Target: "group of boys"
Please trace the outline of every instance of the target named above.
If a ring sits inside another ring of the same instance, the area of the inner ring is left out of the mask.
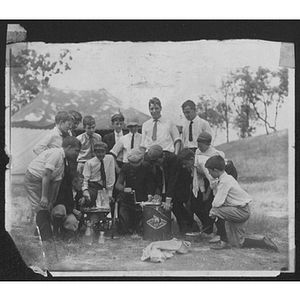
[[[36,212],[36,222],[43,239],[51,239],[52,231],[56,235],[61,233],[68,241],[74,236],[82,224],[82,215],[81,210],[82,206],[92,207],[96,205],[96,200],[99,189],[107,191],[112,207],[117,200],[119,207],[119,234],[142,234],[142,205],[138,204],[149,201],[161,202],[162,208],[167,211],[172,211],[176,218],[180,230],[183,234],[192,235],[200,234],[209,237],[212,249],[224,249],[230,245],[237,246],[265,247],[278,250],[275,244],[266,237],[251,240],[245,238],[245,223],[250,217],[249,205],[251,198],[237,183],[237,173],[232,161],[226,159],[224,153],[211,146],[212,132],[209,123],[198,116],[195,103],[189,99],[182,104],[182,110],[185,117],[184,123],[179,127],[161,115],[162,108],[161,101],[157,98],[151,98],[148,105],[151,119],[142,124],[141,135],[138,131],[140,124],[136,118],[127,124],[128,134],[123,133],[125,118],[121,113],[114,115],[111,119],[114,131],[102,137],[95,132],[96,122],[92,116],[84,116],[83,121],[81,114],[75,111],[59,112],[56,116],[56,127],[34,147],[34,151],[38,156],[29,166],[25,176],[25,185],[31,205]],[[81,120],[85,132],[75,137],[75,131]],[[195,219],[195,214],[201,222],[201,231]],[[218,231],[214,237],[214,223]],[[224,229],[227,222],[229,230]],[[95,218],[94,223],[100,221]]]

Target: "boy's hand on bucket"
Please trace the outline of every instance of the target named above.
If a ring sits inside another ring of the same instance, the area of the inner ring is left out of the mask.
[[[162,203],[162,207],[167,211],[170,211],[172,209],[173,205],[171,202],[172,200],[172,198],[168,197],[166,197],[166,201]]]

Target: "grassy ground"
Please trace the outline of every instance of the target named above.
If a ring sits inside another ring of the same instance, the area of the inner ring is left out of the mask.
[[[38,239],[33,236],[34,226],[27,223],[31,213],[30,206],[25,196],[24,187],[19,179],[12,183],[12,229],[11,234],[27,265],[36,265],[54,271],[92,271],[111,272],[115,274],[130,275],[134,272],[157,274],[184,272],[195,274],[208,271],[277,271],[288,267],[289,263],[288,200],[288,159],[287,155],[288,143],[287,130],[266,136],[262,136],[251,138],[222,145],[217,148],[225,152],[227,157],[233,160],[239,174],[239,181],[242,186],[254,199],[251,205],[252,216],[247,223],[247,234],[268,234],[278,245],[281,253],[277,253],[263,249],[238,249],[234,248],[218,252],[210,251],[208,240],[204,238],[190,239],[192,245],[189,253],[183,255],[177,254],[163,263],[147,263],[140,260],[143,249],[151,242],[140,239],[133,239],[129,237],[123,237],[112,240],[108,236],[104,245],[96,243],[90,246],[83,244],[81,238],[70,244],[61,242],[42,248]],[[175,222],[173,222],[173,236],[179,239],[187,238],[178,235],[178,230]],[[44,259],[42,249],[47,255]]]

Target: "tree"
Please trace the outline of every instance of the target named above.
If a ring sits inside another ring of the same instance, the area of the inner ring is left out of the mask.
[[[198,101],[197,108],[199,111],[198,116],[207,121],[215,131],[215,139],[217,135],[217,130],[218,128],[222,128],[223,123],[223,119],[222,116],[216,108],[216,100],[203,94],[199,96],[200,103]]]
[[[63,72],[71,69],[70,64],[72,57],[69,50],[65,49],[60,52],[59,57],[53,60],[48,52],[45,55],[39,54],[33,49],[24,49],[20,54],[11,56],[11,111],[12,115],[18,111],[22,107],[31,101],[40,91],[49,86],[50,77],[55,74],[62,74]]]
[[[231,73],[231,76],[238,88],[237,96],[241,98],[243,107],[240,111],[244,114],[249,112],[249,115],[240,116],[245,122],[249,121],[251,110],[252,108],[256,114],[256,118],[262,121],[265,127],[266,133],[269,134],[269,128],[276,132],[276,125],[279,109],[281,105],[284,101],[284,97],[288,95],[288,70],[285,68],[275,72],[271,72],[269,69],[261,67],[254,73],[249,71],[249,67],[244,67],[244,68],[237,70],[236,73]],[[274,115],[273,123],[270,119],[272,112]]]
[[[233,80],[228,79],[226,80],[222,80],[220,91],[222,95],[222,100],[217,104],[216,109],[216,110],[223,120],[225,124],[225,128],[222,126],[226,131],[226,135],[227,143],[229,143],[229,129],[230,119],[232,112],[231,104],[236,95],[235,96]]]

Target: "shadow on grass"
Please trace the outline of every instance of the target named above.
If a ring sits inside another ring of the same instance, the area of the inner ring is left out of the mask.
[[[269,176],[250,176],[244,177],[240,176],[242,177],[238,177],[238,182],[246,183],[263,182],[271,181],[275,181],[277,178]]]

